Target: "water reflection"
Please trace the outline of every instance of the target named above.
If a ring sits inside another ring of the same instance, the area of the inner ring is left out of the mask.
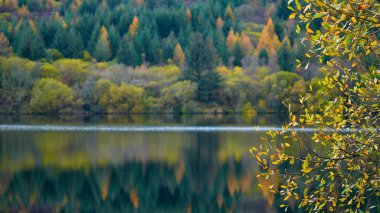
[[[0,136],[0,211],[24,210],[35,211],[95,212],[129,212],[133,211],[144,212],[252,212],[271,212],[271,204],[274,198],[262,193],[257,187],[256,173],[257,169],[255,162],[248,154],[248,148],[255,144],[264,133],[260,132],[57,132],[51,131],[29,132],[1,131]],[[226,120],[218,118],[220,120],[200,120],[175,121],[145,120],[134,123],[143,124],[179,122],[194,125],[211,124],[226,124]],[[50,123],[30,120],[26,121],[21,120],[13,123]],[[76,123],[71,120],[66,120],[62,123]],[[119,125],[121,120],[111,120]],[[104,124],[101,120],[97,122]]]

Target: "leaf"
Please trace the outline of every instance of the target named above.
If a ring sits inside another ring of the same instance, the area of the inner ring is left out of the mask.
[[[289,15],[289,19],[294,19],[296,17],[297,13],[293,13]]]
[[[295,3],[298,10],[301,10],[302,9],[300,4],[299,1],[300,0],[295,0]]]

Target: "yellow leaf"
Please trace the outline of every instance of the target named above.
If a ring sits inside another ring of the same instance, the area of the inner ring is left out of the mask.
[[[315,32],[309,28],[308,28],[306,29],[308,33],[313,34]]]
[[[289,19],[294,19],[296,17],[297,13],[293,13],[289,15]]]
[[[298,10],[301,10],[301,6],[299,2],[299,0],[295,0],[295,3]]]

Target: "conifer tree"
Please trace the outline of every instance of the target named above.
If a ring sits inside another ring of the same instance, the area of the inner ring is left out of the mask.
[[[280,43],[277,35],[275,32],[273,22],[271,18],[269,18],[266,25],[263,29],[261,34],[259,40],[257,47],[257,51],[259,54],[264,47],[268,52],[269,56],[275,56],[278,48],[280,45]]]
[[[195,33],[189,44],[187,51],[186,58],[186,67],[183,74],[185,79],[192,81],[198,84],[198,88],[197,93],[198,101],[205,102],[212,101],[215,97],[218,91],[220,83],[220,77],[215,70],[216,65],[217,67],[218,61],[216,51],[211,42],[210,39],[206,39],[199,33]]]
[[[187,8],[186,11],[186,16],[188,21],[191,22],[192,20],[192,14],[189,8]]]
[[[11,46],[10,48],[9,42],[7,38],[4,34],[0,32],[0,56],[2,56],[6,57],[11,55],[13,51]]]
[[[117,58],[119,62],[125,64],[125,65],[136,66],[141,64],[141,59],[136,50],[134,46],[133,39],[132,39],[130,34],[125,34],[122,40],[121,39],[119,50],[118,48]]]
[[[138,28],[139,21],[137,16],[134,16],[132,22],[129,27],[129,32],[133,38],[136,35]]]
[[[174,63],[175,63],[179,66],[182,67],[184,64],[185,59],[185,55],[180,44],[178,42],[175,47],[173,55],[173,59]]]
[[[244,55],[244,51],[239,41],[234,47],[233,52],[232,50],[232,55],[234,59],[233,62],[233,66],[242,66],[242,64],[241,60],[243,59]]]
[[[244,54],[248,54],[253,50],[253,46],[251,40],[246,34],[244,31],[243,31],[240,36],[240,42],[242,49],[243,47],[244,53]]]
[[[279,49],[277,53],[278,57],[278,63],[281,70],[288,71],[294,71],[294,59],[290,44],[289,38],[286,35],[283,40],[281,48]]]
[[[107,29],[103,26],[102,26],[98,41],[95,47],[94,56],[97,60],[98,61],[106,61],[110,59],[112,55],[110,47],[110,41],[109,41]]]

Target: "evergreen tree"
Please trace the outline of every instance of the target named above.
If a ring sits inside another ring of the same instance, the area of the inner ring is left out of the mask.
[[[213,39],[214,45],[218,54],[221,59],[223,63],[223,64],[227,64],[228,62],[229,55],[226,44],[226,40],[223,33],[222,29],[217,29],[213,34]]]
[[[103,26],[101,29],[101,32],[94,51],[94,56],[97,60],[98,61],[106,61],[110,59],[112,55],[110,47],[110,41],[109,41],[107,29]]]
[[[20,30],[21,32],[18,36],[16,43],[17,43],[17,52],[20,56],[34,60],[36,60],[44,57],[45,55],[45,47],[42,39],[40,35],[36,30],[35,32],[31,26],[30,27],[30,22],[24,22],[24,23]]]
[[[134,46],[133,40],[130,35],[131,34],[125,34],[123,38],[120,43],[120,48],[119,46],[117,57],[119,62],[125,64],[125,65],[136,66],[141,64],[141,59],[136,50]]]
[[[241,60],[243,59],[244,55],[244,51],[239,41],[235,46],[232,52],[232,55],[234,59],[233,62],[233,66],[242,66],[242,64]]]
[[[109,38],[112,55],[112,58],[116,56],[119,47],[120,41],[121,40],[119,32],[116,30],[115,26],[112,25],[109,31]]]
[[[281,48],[279,49],[277,53],[278,57],[278,61],[280,69],[286,71],[294,71],[294,64],[293,60],[294,60],[293,54],[291,49],[290,42],[287,36],[283,40]]]
[[[185,79],[192,81],[198,84],[198,88],[197,93],[198,101],[204,102],[208,102],[213,100],[215,96],[210,94],[216,94],[219,88],[220,80],[218,73],[216,73],[215,68],[218,62],[216,51],[211,42],[210,39],[206,39],[199,33],[195,33],[189,44],[187,51],[186,58],[186,64],[187,66],[183,74]]]

